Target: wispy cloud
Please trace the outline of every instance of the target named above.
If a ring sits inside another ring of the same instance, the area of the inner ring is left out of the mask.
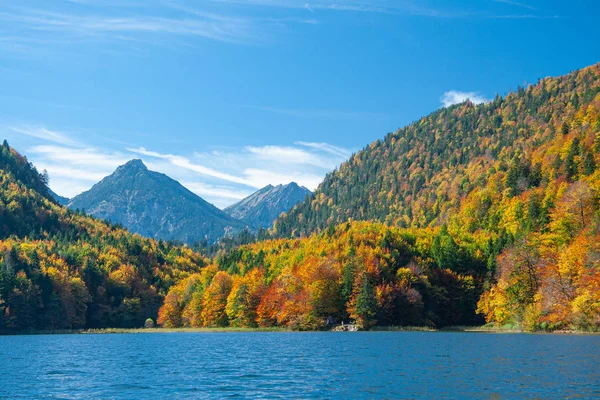
[[[74,146],[79,146],[80,144],[63,133],[49,130],[43,127],[23,126],[13,126],[8,128],[11,131],[18,134],[40,139],[51,142],[65,145]]]
[[[518,7],[527,9],[532,10],[537,10],[537,8],[527,4],[520,2],[509,0],[491,0],[496,3],[500,3]]]
[[[230,7],[211,7],[205,2],[183,7],[181,2],[162,0],[128,1],[67,0],[38,3],[30,0],[23,1],[0,7],[0,50],[24,57],[37,51],[47,53],[92,43],[102,45],[94,51],[110,54],[120,54],[123,50],[143,54],[145,49],[151,46],[185,47],[195,47],[203,40],[234,44],[268,44],[291,24],[315,24],[319,21],[313,16],[306,18],[300,15],[270,16],[236,14]]]
[[[126,148],[129,152],[150,157],[162,159],[170,161],[174,165],[197,173],[203,175],[231,182],[249,186],[253,186],[251,182],[244,178],[225,173],[219,171],[193,162],[189,159],[183,156],[171,154],[164,154],[147,150],[143,147],[138,148]]]
[[[43,154],[46,160],[55,162],[60,165],[85,166],[90,166],[104,171],[112,169],[128,161],[130,159],[121,153],[111,152],[106,152],[96,148],[91,147],[83,148],[77,148],[61,146],[43,145],[38,145],[31,148],[30,152],[34,154]]]
[[[286,146],[270,146],[255,147],[251,146],[246,147],[246,150],[257,157],[258,159],[266,161],[273,161],[281,163],[286,163],[305,164],[327,169],[333,169],[337,164],[329,158],[298,148]]]
[[[215,3],[270,7],[276,8],[299,9],[307,10],[313,12],[321,10],[332,11],[374,13],[397,14],[443,18],[449,18],[464,15],[464,13],[438,8],[428,7],[421,2],[406,0],[389,1],[383,0],[319,0],[307,1],[285,0],[210,0]]]
[[[0,51],[13,56],[27,57],[40,52],[49,53],[91,43],[103,45],[95,48],[95,52],[120,55],[123,51],[144,54],[148,47],[161,46],[191,48],[206,40],[234,44],[269,44],[295,24],[316,24],[328,21],[327,14],[336,12],[373,13],[401,16],[448,19],[464,18],[497,19],[540,19],[555,18],[521,1],[505,0],[491,0],[515,8],[516,13],[493,12],[479,8],[456,7],[415,0],[217,0],[194,1],[174,0],[69,0],[40,2],[31,0],[22,0],[18,2],[6,2],[0,10]],[[296,110],[299,115],[310,115],[312,110]],[[292,110],[278,110],[282,112],[295,112]],[[328,115],[336,115],[335,110]],[[518,13],[519,9],[527,13]]]
[[[26,154],[39,170],[47,170],[50,177],[50,186],[57,193],[64,196],[72,197],[88,189],[130,158],[121,153],[90,147],[73,147],[66,145],[36,145],[25,149]]]
[[[181,181],[182,185],[183,185],[193,192],[205,198],[219,199],[218,203],[228,204],[229,203],[241,200],[253,193],[253,190],[245,189],[240,189],[219,185],[214,185],[193,181]]]
[[[321,181],[326,173],[333,169],[346,159],[350,151],[342,148],[324,143],[320,143],[311,148],[303,145],[298,147],[273,145],[257,146],[246,146],[242,148],[234,148],[206,153],[194,153],[195,162],[185,156],[159,153],[142,148],[134,149],[130,148],[126,150],[136,154],[167,161],[174,167],[187,170],[199,175],[211,178],[213,182],[242,185],[246,188],[258,189],[270,184],[286,184],[293,181],[314,190]]]
[[[493,19],[542,19],[540,20],[549,19],[558,19],[561,17],[558,15],[548,15],[528,14],[504,14],[500,15],[492,15],[488,18]]]
[[[214,3],[244,6],[256,6],[274,8],[305,10],[315,14],[319,11],[344,12],[371,13],[445,19],[470,18],[491,19],[495,18],[512,19],[537,19],[558,18],[554,15],[544,15],[535,13],[523,14],[510,14],[496,13],[475,8],[470,9],[465,7],[459,9],[448,6],[441,6],[439,1],[435,6],[428,5],[426,1],[406,0],[316,0],[308,1],[286,0],[209,0]],[[525,3],[511,0],[490,0],[493,2],[506,4],[534,12],[540,11],[538,9]]]
[[[93,14],[52,12],[34,9],[8,13],[0,13],[0,20],[6,24],[18,25],[20,29],[30,32],[43,32],[66,35],[68,40],[88,38],[89,39],[124,39],[129,34],[149,35],[156,34],[195,37],[200,37],[217,41],[238,43],[258,39],[257,25],[247,18],[224,16],[206,13],[192,18],[183,16],[177,17],[172,17],[145,15],[126,15],[110,16]]]
[[[478,92],[465,92],[452,90],[444,93],[440,99],[440,100],[444,107],[448,107],[455,104],[459,104],[464,102],[468,100],[475,104],[479,104],[491,101],[486,98]]]
[[[34,129],[11,130],[13,137],[36,138],[36,143],[22,149],[39,170],[45,169],[49,172],[51,188],[60,195],[71,197],[91,188],[94,184],[110,174],[119,166],[134,158],[141,158],[150,170],[164,173],[180,182],[192,191],[219,207],[225,207],[268,185],[286,184],[293,181],[312,190],[318,186],[326,174],[348,158],[352,150],[327,143],[299,141],[291,145],[242,146],[189,154],[175,154],[159,152],[141,147],[129,147],[125,145],[117,150],[89,145],[76,140],[66,133],[42,127]]]
[[[332,145],[324,142],[310,142],[298,141],[294,144],[318,150],[340,157],[348,158],[352,154],[348,149],[337,146]]]

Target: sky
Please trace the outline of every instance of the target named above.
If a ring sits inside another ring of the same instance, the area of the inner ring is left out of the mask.
[[[268,184],[284,184],[293,181],[314,190],[328,173],[361,148],[439,108],[470,99],[477,104],[548,76],[561,75],[600,61],[600,43],[597,32],[599,1],[513,0],[144,0],[0,0],[0,134],[40,170],[47,169],[53,191],[70,198],[88,189],[129,159],[141,158],[151,170],[163,172],[218,207],[230,205]]]

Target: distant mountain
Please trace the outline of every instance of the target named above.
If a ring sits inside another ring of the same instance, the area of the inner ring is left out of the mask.
[[[60,205],[66,205],[69,203],[70,199],[59,195],[55,193],[55,192],[48,188],[48,191],[51,197],[57,201]]]
[[[223,210],[232,217],[243,221],[252,226],[258,228],[268,228],[281,213],[289,211],[297,204],[305,200],[312,192],[306,188],[300,186],[294,182],[284,185],[275,186],[269,185],[237,203]]]
[[[245,224],[232,218],[187,189],[176,181],[163,174],[148,170],[141,160],[133,160],[118,168],[113,174],[105,178],[89,190],[73,198],[67,206],[72,209],[83,209],[92,216],[121,224],[133,232],[148,237],[166,240],[174,240],[190,243],[203,239],[213,242],[227,234],[233,234],[245,228]]]

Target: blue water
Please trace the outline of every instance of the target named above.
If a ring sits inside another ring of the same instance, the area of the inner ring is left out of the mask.
[[[152,399],[185,398],[390,398],[489,398],[493,399],[548,398],[600,398],[600,336],[535,335],[458,333],[369,332],[365,333],[183,333],[21,336],[0,337],[0,398],[129,398]]]

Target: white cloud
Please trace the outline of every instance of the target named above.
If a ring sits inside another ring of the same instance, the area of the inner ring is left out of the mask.
[[[531,10],[536,10],[536,7],[534,7],[524,3],[510,0],[492,0],[492,1],[497,3],[501,3],[513,6],[524,8]]]
[[[290,16],[266,18],[255,15],[234,15],[228,7],[223,7],[217,12],[209,12],[207,3],[201,8],[186,7],[176,2],[165,0],[125,1],[118,2],[111,0],[69,0],[58,7],[53,6],[56,2],[41,2],[27,6],[28,0],[23,0],[0,9],[0,50],[26,54],[36,51],[50,52],[56,49],[63,49],[67,46],[85,45],[91,43],[112,46],[125,46],[129,50],[140,51],[140,45],[161,45],[190,47],[196,43],[195,38],[219,42],[242,44],[268,43],[270,39],[291,24],[317,24],[318,20]],[[110,53],[115,49],[101,48]]]
[[[151,157],[169,160],[174,165],[204,175],[244,185],[253,186],[252,183],[243,178],[218,171],[192,162],[187,158],[182,156],[170,154],[163,154],[156,152],[146,150],[143,146],[137,149],[131,148],[126,148],[130,152]]]
[[[316,143],[318,142],[310,142],[296,141],[295,144],[326,152],[340,157],[348,158],[352,154],[349,150],[341,147],[322,142]]]
[[[36,138],[55,143],[72,146],[77,146],[80,144],[67,136],[66,134],[54,131],[49,130],[43,127],[19,126],[7,128],[11,131],[18,134]]]
[[[282,146],[265,146],[259,147],[247,146],[246,150],[255,155],[260,159],[266,161],[273,161],[283,163],[306,164],[322,168],[331,169],[335,168],[336,162],[330,159],[298,148]]]
[[[185,156],[159,153],[142,148],[128,148],[127,150],[136,154],[166,161],[169,165],[154,165],[157,169],[175,178],[184,169],[195,174],[195,178],[199,180],[199,175],[209,178],[213,182],[227,183],[226,192],[221,192],[226,197],[233,198],[234,194],[239,197],[240,188],[256,190],[270,184],[286,184],[293,181],[314,190],[322,180],[325,174],[333,169],[348,158],[350,151],[344,148],[324,143],[301,142],[300,147],[270,145],[260,146],[247,146],[240,149],[236,148],[224,149],[202,153],[194,153],[194,157],[203,163],[194,162]],[[196,186],[195,193],[216,194],[215,187],[203,186]],[[186,178],[181,181],[191,182],[191,178]],[[231,184],[239,188],[232,191]]]
[[[318,11],[372,13],[433,18],[495,18],[518,19],[555,18],[558,17],[539,14],[520,14],[508,15],[491,13],[487,11],[483,12],[475,8],[454,8],[447,6],[429,6],[423,1],[401,0],[314,0],[310,1],[290,0],[210,0],[214,3],[251,6],[305,10],[314,14]],[[511,0],[491,0],[498,3],[502,3],[534,11],[538,9],[524,3]]]
[[[52,161],[63,165],[68,164],[78,166],[92,167],[103,170],[109,170],[114,168],[127,162],[130,159],[121,153],[107,153],[95,148],[77,148],[61,146],[47,145],[39,145],[32,147],[29,151],[30,153],[43,155],[46,160]]]
[[[188,189],[214,205],[218,207],[223,208],[245,198],[254,192],[254,190],[240,189],[225,186],[205,184],[201,182],[187,181],[181,181],[180,183]]]
[[[39,170],[47,170],[50,177],[50,186],[56,193],[70,198],[86,190],[111,173],[119,166],[127,162],[129,158],[123,154],[90,147],[80,148],[76,147],[49,145],[38,145],[26,149],[26,154]]]
[[[198,15],[194,18],[184,17],[157,17],[149,15],[139,15],[132,16],[125,14],[121,16],[111,16],[87,14],[69,14],[36,10],[30,10],[22,13],[0,13],[0,21],[9,24],[19,24],[21,29],[31,32],[41,32],[67,34],[83,39],[114,38],[118,34],[161,34],[183,36],[196,36],[218,41],[231,42],[242,42],[252,38],[256,35],[257,26],[250,19],[221,16],[208,14]]]
[[[445,108],[455,104],[459,104],[464,102],[468,100],[475,104],[479,104],[491,101],[484,97],[478,92],[464,92],[453,90],[444,93],[440,100]]]
[[[396,14],[409,15],[432,17],[445,18],[457,16],[457,13],[428,7],[417,2],[398,0],[394,1],[382,0],[317,0],[309,1],[287,0],[210,0],[215,3],[221,3],[258,6],[306,10],[313,13],[318,10],[331,11],[371,13]]]
[[[190,156],[153,151],[144,147],[116,149],[94,147],[74,141],[69,135],[42,127],[34,130],[21,129],[12,133],[37,138],[48,143],[24,147],[24,152],[39,170],[47,169],[50,177],[50,187],[58,194],[71,198],[88,189],[113,172],[119,166],[134,158],[140,158],[150,170],[163,173],[180,182],[190,190],[219,207],[223,208],[236,202],[267,185],[287,184],[293,181],[312,190],[316,189],[326,174],[348,158],[352,150],[330,144],[300,141],[290,145],[275,145],[232,147],[223,147],[200,153],[192,152]]]

